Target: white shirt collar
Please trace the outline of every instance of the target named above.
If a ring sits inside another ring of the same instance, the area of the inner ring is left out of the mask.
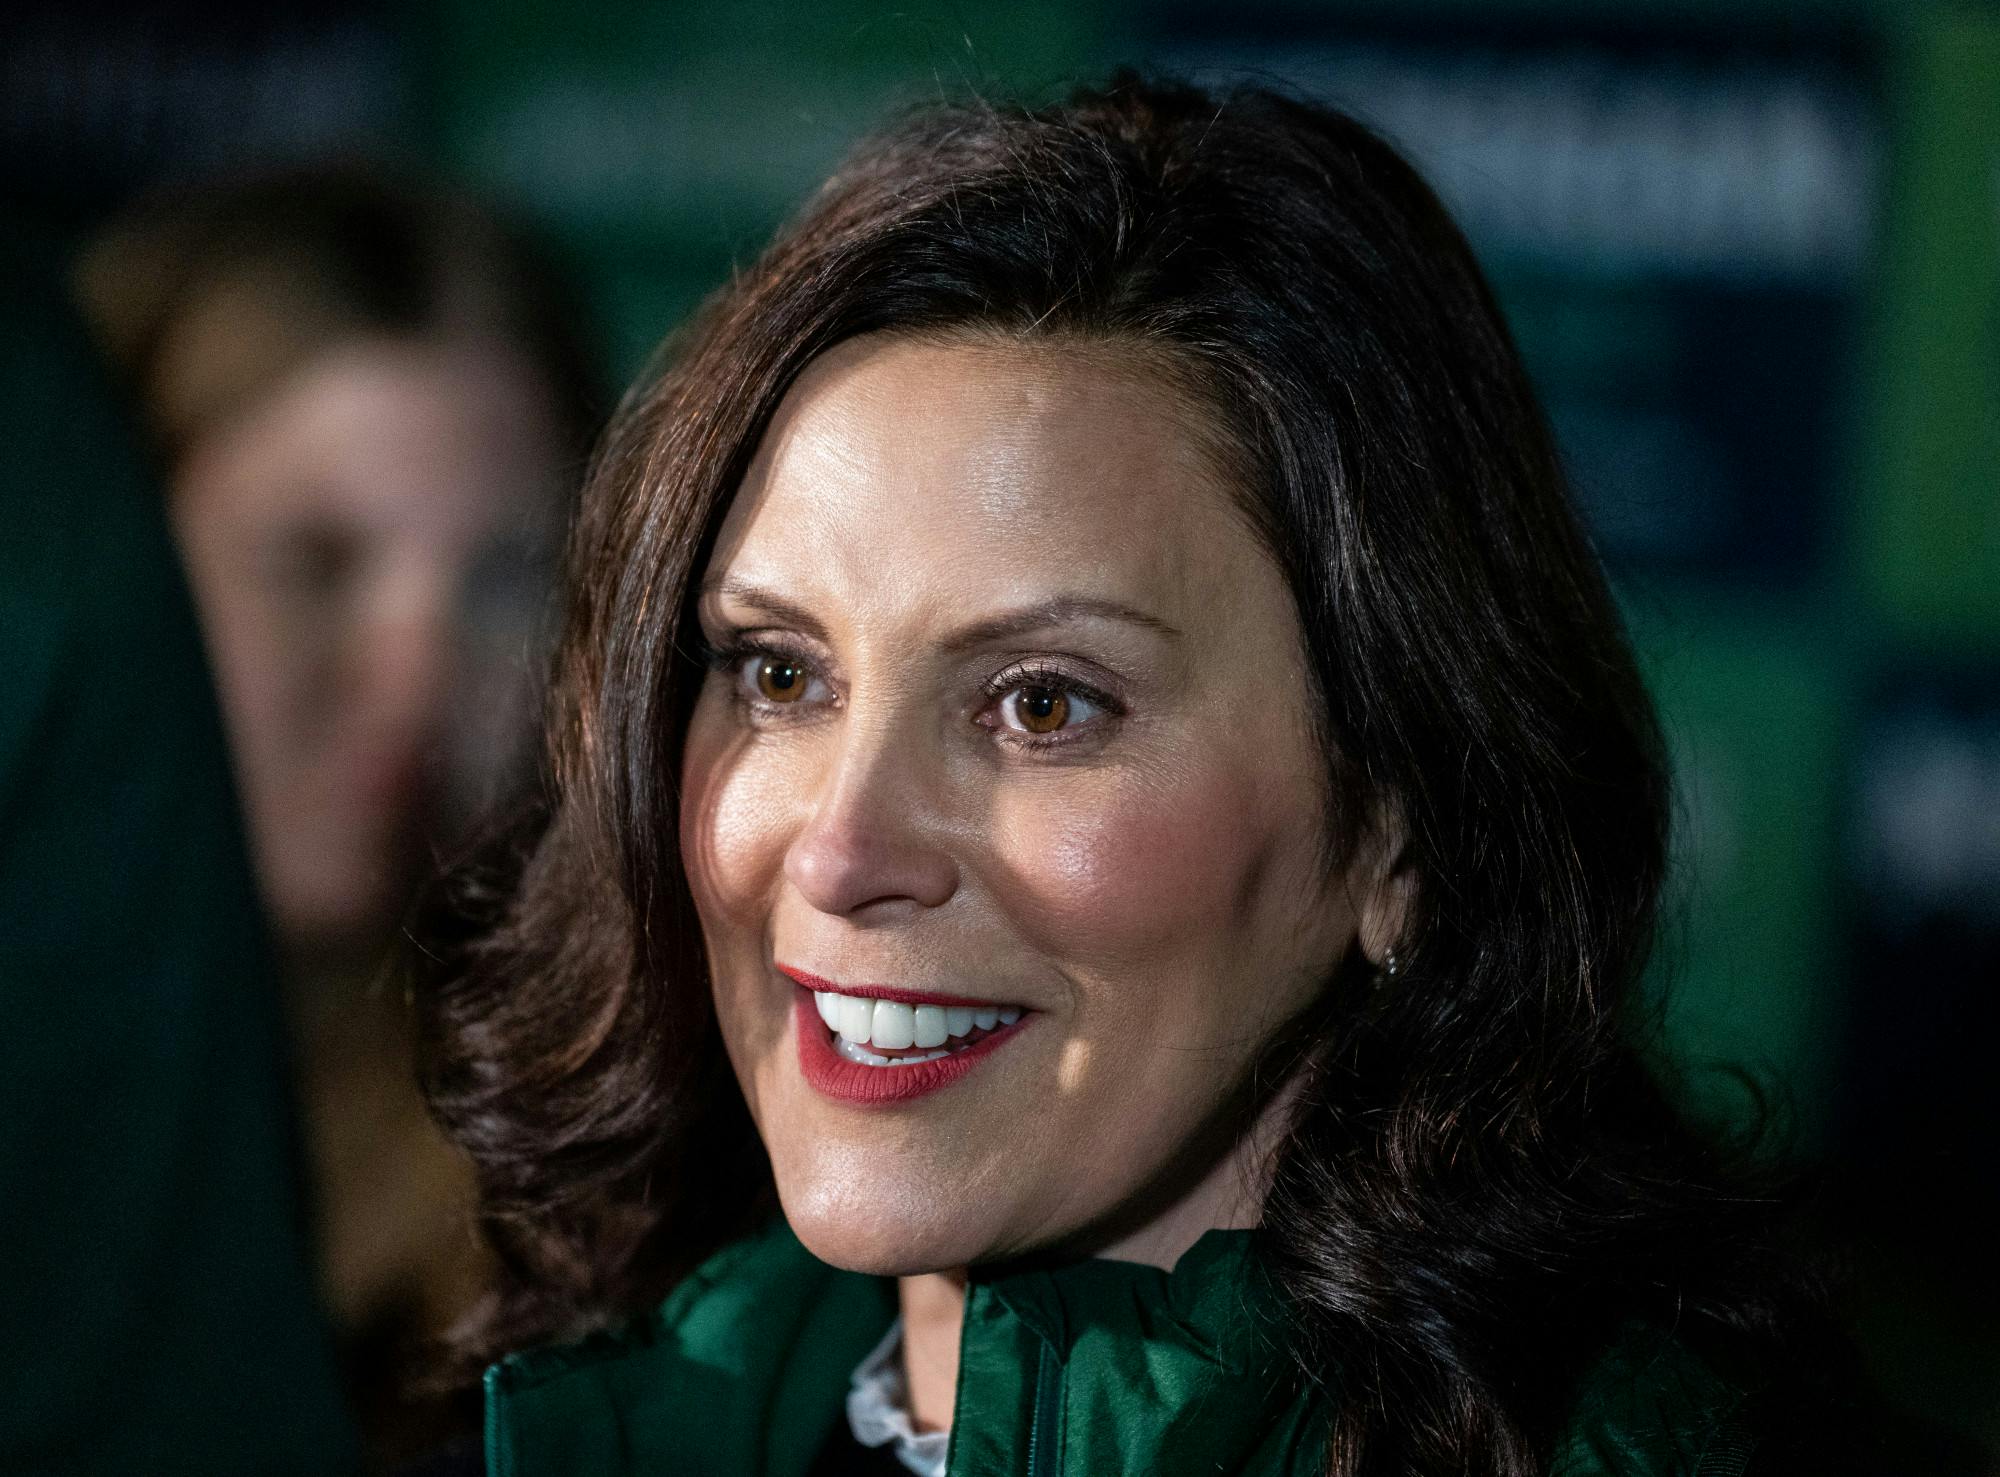
[[[872,1352],[854,1369],[846,1406],[849,1423],[856,1441],[873,1448],[894,1442],[896,1457],[918,1477],[945,1477],[949,1431],[916,1432],[908,1408],[908,1395],[900,1354],[902,1326],[899,1316]]]

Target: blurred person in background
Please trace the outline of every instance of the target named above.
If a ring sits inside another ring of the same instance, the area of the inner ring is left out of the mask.
[[[168,488],[168,515],[188,571],[220,690],[259,881],[281,952],[315,1192],[321,1289],[342,1336],[361,1413],[391,1454],[402,1445],[401,1369],[413,1345],[438,1335],[475,1295],[483,1269],[469,1217],[470,1174],[428,1119],[412,1081],[406,996],[395,976],[401,925],[420,881],[490,803],[523,787],[552,559],[595,424],[592,367],[557,279],[524,242],[471,201],[355,168],[317,169],[227,185],[143,207],[99,239],[78,272],[83,303],[151,429]]]

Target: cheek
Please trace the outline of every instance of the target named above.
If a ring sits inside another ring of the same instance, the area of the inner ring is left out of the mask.
[[[329,707],[347,697],[314,653],[296,640],[282,613],[243,582],[244,588],[211,585],[199,591],[203,631],[238,762],[250,787],[268,792],[315,780],[327,748]]]
[[[352,702],[358,674],[341,670],[335,655],[350,638],[351,613],[345,606],[302,613],[241,569],[248,557],[240,548],[184,543],[204,636],[240,756],[273,772],[303,766],[316,759]]]
[[[1157,775],[1126,775],[1103,787],[1084,787],[1058,804],[1037,803],[1001,820],[997,833],[1004,871],[1016,893],[1014,915],[1050,955],[1088,970],[1190,953],[1211,954],[1249,928],[1270,862],[1284,840],[1261,810],[1256,787],[1234,771],[1208,771],[1163,788]]]
[[[704,691],[689,728],[681,775],[680,851],[691,889],[712,944],[722,929],[762,928],[773,903],[800,789],[797,777],[769,749],[761,749],[720,709],[725,702]]]
[[[725,703],[715,703],[705,691],[690,724],[681,769],[680,853],[699,919],[723,1043],[753,1119],[764,1130],[766,1105],[761,1076],[775,1064],[789,1017],[768,992],[765,949],[782,869],[791,795],[798,793],[768,749],[760,750],[732,720]]]

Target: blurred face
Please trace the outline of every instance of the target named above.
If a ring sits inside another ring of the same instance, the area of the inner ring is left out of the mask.
[[[1283,578],[1242,521],[1194,434],[1200,411],[1105,351],[871,339],[847,344],[816,363],[788,395],[731,507],[702,587],[699,620],[712,657],[684,752],[682,853],[701,917],[721,1029],[793,1228],[822,1259],[887,1275],[951,1268],[1094,1235],[1182,1171],[1263,1045],[1314,996],[1354,940],[1359,912],[1352,878],[1318,868],[1322,759],[1310,735],[1300,632]]]
[[[323,356],[246,414],[197,441],[184,461],[170,501],[217,673],[262,881],[281,934],[295,947],[365,945],[378,941],[404,905],[423,836],[496,783],[518,749],[528,718],[532,656],[561,509],[557,434],[545,395],[524,367],[490,349],[366,342]]]

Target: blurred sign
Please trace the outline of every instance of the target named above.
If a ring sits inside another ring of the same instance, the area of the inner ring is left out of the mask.
[[[1853,528],[1857,570],[1874,607],[1906,642],[1944,642],[2000,660],[2000,14],[1946,11],[1907,37],[1897,167],[1885,220],[1888,236],[1869,355],[1860,385],[1868,412],[1869,482]]]
[[[0,14],[0,191],[88,215],[158,181],[186,181],[222,170],[277,163],[382,143],[401,121],[407,79],[399,38],[371,8],[310,0],[278,12],[211,4],[177,12],[143,4],[79,7],[33,4]]]
[[[1885,673],[1870,695],[1856,744],[1853,799],[1847,819],[1845,936],[1858,976],[1837,1101],[1846,1149],[1901,1206],[1898,1234],[1917,1235],[1976,1258],[1988,1256],[1995,1217],[2000,1215],[2000,1162],[1992,1153],[2000,1119],[1991,1066],[1994,1041],[2000,1034],[2000,667],[1928,662]]]
[[[697,300],[755,252],[864,130],[914,102],[973,91],[1010,93],[1021,79],[1081,75],[1102,8],[1056,0],[1020,0],[979,13],[976,26],[947,5],[733,0],[603,0],[584,13],[551,0],[439,0],[440,35],[431,60],[441,147],[460,167],[568,239],[607,310],[606,334],[632,372]]]
[[[1868,928],[1886,939],[1895,940],[1938,920],[1959,919],[1966,927],[2000,932],[2000,671],[1899,675],[1875,701],[1861,732],[1847,857]]]
[[[1207,11],[1163,24],[1164,63],[1208,81],[1275,80],[1336,103],[1373,125],[1411,156],[1461,222],[1496,283],[1569,460],[1579,497],[1608,556],[1630,570],[1739,585],[1798,587],[1830,562],[1843,414],[1879,211],[1884,136],[1878,68],[1851,38],[1764,38],[1713,25],[1665,31],[1650,20],[1615,26],[1481,17],[1447,29],[1434,18],[1320,21],[1247,39]]]
[[[1703,1068],[1747,1067],[1792,1110],[1810,1142],[1825,1133],[1833,1058],[1844,1018],[1839,938],[1829,927],[1846,702],[1839,659],[1805,624],[1747,608],[1646,612],[1636,630],[1669,741],[1676,783],[1673,862],[1653,983],[1665,993],[1672,1044],[1695,1071],[1698,1098],[1721,1109],[1735,1106],[1733,1083]]]

